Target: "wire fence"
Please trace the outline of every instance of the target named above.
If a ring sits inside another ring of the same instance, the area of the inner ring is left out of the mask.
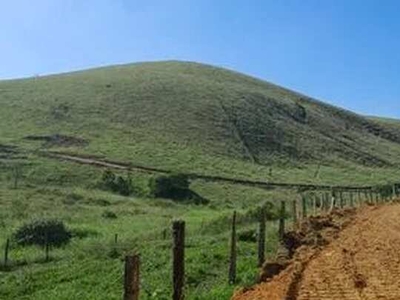
[[[59,249],[46,245],[40,248],[18,246],[12,238],[6,239],[1,257],[0,270],[6,272],[17,270],[33,264],[44,266],[52,278],[48,278],[49,284],[46,290],[47,295],[59,295],[69,288],[70,298],[85,299],[135,299],[183,299],[190,283],[187,270],[192,268],[193,259],[190,255],[191,247],[198,251],[202,247],[204,251],[204,268],[207,268],[207,254],[213,247],[224,248],[214,259],[226,264],[226,283],[232,285],[238,284],[238,263],[245,254],[237,248],[245,240],[253,240],[255,244],[250,252],[255,270],[263,264],[266,258],[267,245],[273,239],[282,240],[286,232],[296,229],[302,220],[311,217],[330,213],[334,210],[381,204],[395,200],[399,195],[399,187],[395,185],[366,190],[358,190],[304,191],[291,201],[276,201],[277,215],[271,214],[270,207],[263,206],[246,213],[232,212],[232,215],[202,223],[197,232],[188,230],[184,220],[173,221],[172,227],[153,231],[147,236],[141,236],[134,241],[117,234],[110,236],[107,241],[92,239],[86,241],[75,239],[66,247]],[[207,244],[201,241],[202,234],[212,233],[219,235],[213,243]],[[136,246],[142,238],[152,242],[151,248],[147,250]],[[27,272],[24,276],[28,282],[33,275]],[[9,290],[0,295],[13,295],[13,291]],[[195,264],[202,264],[201,258]]]

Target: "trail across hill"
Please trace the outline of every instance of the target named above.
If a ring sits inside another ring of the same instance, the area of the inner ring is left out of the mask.
[[[302,264],[301,270],[297,270],[295,263],[291,270],[287,270],[266,283],[262,283],[241,295],[237,295],[233,300],[259,300],[263,299],[274,300],[288,299],[293,300],[334,300],[341,299],[345,300],[374,299],[395,300],[400,298],[400,204],[394,204],[377,207],[367,207],[362,209],[345,229],[327,246],[320,251],[309,257],[308,261]],[[294,279],[296,288],[292,288]]]
[[[372,189],[372,186],[341,186],[314,184],[288,183],[242,179],[217,176],[188,173],[189,178],[194,179],[199,179],[207,181],[220,182],[224,182],[233,184],[237,184],[267,189],[274,188],[296,189],[309,190],[321,190],[330,191],[331,189],[335,189],[345,191],[368,191]],[[120,162],[88,155],[82,155],[59,152],[49,152],[38,152],[43,156],[59,160],[71,161],[77,163],[91,165],[106,168],[111,168],[123,170],[134,170],[149,173],[158,173],[165,174],[172,173],[172,171],[164,169],[140,165],[127,162]]]

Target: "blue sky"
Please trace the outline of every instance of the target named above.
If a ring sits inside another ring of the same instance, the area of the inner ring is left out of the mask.
[[[230,68],[270,81],[360,113],[400,118],[400,78],[398,70],[400,66],[400,1],[394,0],[252,0],[246,1],[230,0],[69,0],[15,0],[0,2],[0,79],[49,74],[112,64],[154,60],[176,59],[203,62]]]

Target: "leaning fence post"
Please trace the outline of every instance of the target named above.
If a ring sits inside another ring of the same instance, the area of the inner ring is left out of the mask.
[[[6,241],[5,251],[4,256],[4,267],[7,267],[8,265],[8,259],[9,251],[10,241],[9,237]]]
[[[234,211],[232,221],[231,243],[230,254],[230,258],[229,271],[228,278],[229,284],[234,284],[236,281],[236,261],[237,257],[236,248],[236,211]]]
[[[184,257],[185,235],[185,221],[178,220],[173,222],[173,283],[173,300],[184,300],[184,271],[185,273],[184,264]]]
[[[138,254],[131,256],[125,256],[125,263],[124,286],[124,300],[139,300],[140,284],[140,274],[139,270],[140,266],[140,258]]]
[[[262,207],[260,211],[259,227],[258,244],[258,265],[260,268],[263,264],[265,260],[265,244],[266,232],[265,207]]]

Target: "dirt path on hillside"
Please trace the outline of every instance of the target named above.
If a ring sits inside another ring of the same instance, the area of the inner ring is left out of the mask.
[[[344,191],[369,191],[374,187],[370,186],[347,186],[329,185],[313,184],[289,183],[265,181],[224,177],[220,176],[205,175],[193,173],[186,173],[192,179],[198,179],[213,182],[223,182],[231,184],[236,184],[267,189],[275,188],[288,189],[314,190],[329,191],[336,189]],[[44,152],[39,152],[40,155],[54,159],[74,162],[76,163],[90,165],[105,168],[109,168],[123,170],[132,170],[154,174],[170,174],[174,171],[154,167],[135,164],[128,162],[115,161],[93,155],[82,155],[59,152],[42,151]]]
[[[239,293],[232,299],[237,300],[256,300],[260,299],[277,300],[287,299],[294,300],[328,300],[389,299],[396,300],[400,299],[400,204],[392,204],[378,207],[364,207],[360,212],[353,216],[351,222],[325,247],[318,249],[309,249],[299,256],[294,258],[294,262],[284,271],[270,281],[258,285],[246,292]]]

